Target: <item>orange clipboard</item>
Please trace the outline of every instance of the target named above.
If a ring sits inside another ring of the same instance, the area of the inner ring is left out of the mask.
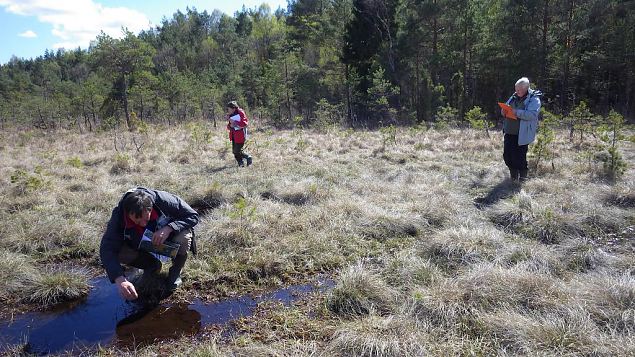
[[[515,115],[512,107],[504,103],[498,102],[498,104],[503,111],[505,117],[512,120],[516,120],[517,118],[517,116]]]

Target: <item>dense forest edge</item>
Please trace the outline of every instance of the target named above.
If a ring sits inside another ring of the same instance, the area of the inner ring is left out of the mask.
[[[221,12],[188,8],[163,19],[160,25],[135,35],[124,28],[121,40],[102,33],[85,49],[48,51],[34,59],[14,58],[0,66],[0,125],[46,128],[78,128],[81,132],[135,125],[133,121],[173,124],[194,119],[222,120],[224,102],[235,99],[253,116],[277,127],[340,125],[350,128],[441,123],[466,127],[475,117],[490,127],[498,120],[496,102],[507,100],[518,77],[527,76],[543,93],[543,109],[557,117],[556,125],[569,128],[571,132],[584,125],[595,124],[612,111],[632,122],[635,108],[635,1],[550,0],[516,1],[467,1],[353,0],[289,1],[287,8],[273,11],[267,5],[238,11],[232,17]]]

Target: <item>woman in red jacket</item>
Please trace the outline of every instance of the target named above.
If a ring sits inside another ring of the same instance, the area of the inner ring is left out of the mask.
[[[227,128],[229,132],[229,138],[232,143],[232,151],[240,167],[244,167],[244,163],[243,159],[245,159],[248,167],[252,164],[252,157],[242,150],[247,137],[247,132],[248,120],[244,111],[238,105],[236,101],[232,101],[227,104],[228,123]]]

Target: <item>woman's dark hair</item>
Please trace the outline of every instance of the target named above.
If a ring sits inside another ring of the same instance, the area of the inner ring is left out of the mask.
[[[227,103],[227,107],[230,108],[237,109],[239,107],[236,101],[231,101]]]
[[[133,214],[137,217],[140,217],[143,212],[147,211],[152,209],[153,203],[151,196],[147,192],[140,190],[135,190],[135,191],[127,195],[122,202],[122,206],[124,210],[127,214]]]

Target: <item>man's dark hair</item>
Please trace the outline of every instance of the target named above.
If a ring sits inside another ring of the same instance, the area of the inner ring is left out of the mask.
[[[141,216],[142,212],[147,211],[152,209],[153,203],[151,196],[147,192],[140,190],[135,190],[135,191],[127,195],[122,202],[122,206],[126,214],[134,214],[136,218]]]
[[[239,107],[236,101],[231,101],[227,103],[227,107],[230,108],[237,109]]]

